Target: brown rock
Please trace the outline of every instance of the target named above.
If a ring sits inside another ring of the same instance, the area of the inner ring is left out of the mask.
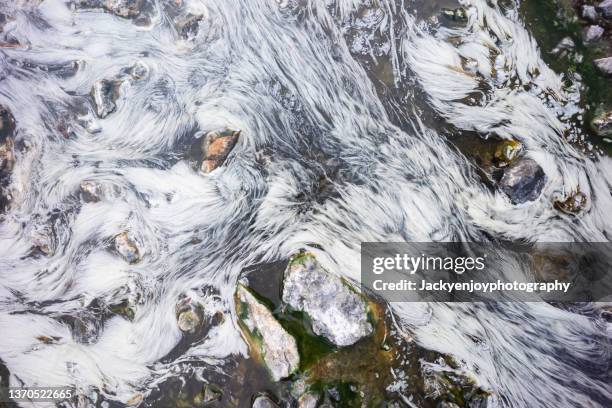
[[[583,210],[587,203],[587,198],[585,194],[578,190],[571,193],[563,199],[557,200],[554,203],[554,207],[558,210],[567,214],[576,214]]]
[[[222,165],[237,142],[241,131],[225,130],[220,132],[214,131],[206,134],[202,143],[203,160],[201,166],[201,171],[204,173],[209,173]]]

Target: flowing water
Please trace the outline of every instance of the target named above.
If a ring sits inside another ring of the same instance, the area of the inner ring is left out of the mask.
[[[327,269],[350,280],[359,280],[360,241],[484,241],[494,239],[537,241],[607,241],[612,230],[612,160],[567,142],[564,136],[572,127],[570,117],[581,114],[577,79],[552,71],[544,62],[513,1],[462,0],[468,20],[458,24],[435,20],[441,6],[459,6],[452,1],[268,0],[172,0],[151,2],[145,19],[125,19],[98,9],[76,8],[61,0],[2,0],[0,10],[7,18],[2,33],[6,46],[0,49],[0,103],[14,114],[16,162],[12,178],[12,202],[0,224],[0,358],[12,385],[75,386],[85,395],[96,389],[107,402],[126,402],[137,392],[147,394],[166,381],[186,375],[223,375],[229,363],[248,356],[233,314],[233,292],[242,271],[254,265],[283,261],[300,248],[314,251]],[[602,407],[612,405],[610,323],[602,317],[601,303],[561,307],[545,303],[449,303],[392,304],[397,326],[411,335],[419,347],[456,356],[495,397],[490,404],[505,407]],[[503,193],[485,184],[462,146],[472,139],[493,135],[521,140],[529,156],[545,170],[547,181],[539,199],[514,206]],[[204,176],[194,167],[193,146],[205,132],[226,127],[242,130],[239,141],[222,167]],[[214,324],[199,338],[186,340],[177,325],[175,304],[185,295],[199,301]],[[97,117],[89,92],[96,80],[118,78],[116,110],[104,118]],[[554,197],[578,188],[588,196],[587,209],[576,218],[553,209]],[[127,229],[140,249],[141,261],[130,265],[111,250],[113,236]],[[85,202],[79,189],[83,179],[101,183],[104,197],[100,202]],[[176,29],[181,14],[201,16],[191,29]],[[132,318],[108,312],[112,305],[131,304]],[[133,78],[127,72],[136,64],[147,71]]]

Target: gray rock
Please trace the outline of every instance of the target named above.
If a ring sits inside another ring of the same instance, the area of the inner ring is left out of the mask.
[[[285,272],[282,300],[294,309],[307,313],[311,320],[313,331],[318,335],[325,337],[334,344],[340,346],[347,346],[353,344],[362,338],[372,333],[372,327],[367,318],[367,305],[363,297],[357,293],[339,278],[329,273],[322,268],[312,254],[298,254],[289,264]]]
[[[597,68],[601,73],[605,75],[612,76],[612,57],[605,57],[607,58],[603,58],[595,60],[594,63]]]
[[[601,112],[597,114],[594,118],[591,123],[591,127],[596,134],[601,137],[608,137],[612,136],[612,111],[608,111],[606,112]]]
[[[252,408],[279,408],[277,404],[273,402],[270,398],[264,395],[261,395],[256,398],[253,403]]]
[[[316,408],[318,403],[319,398],[318,395],[312,392],[308,392],[304,394],[298,399],[298,408]]]
[[[584,35],[584,41],[588,43],[591,42],[595,42],[599,40],[600,40],[604,33],[604,29],[601,26],[597,25],[591,25],[585,30]]]
[[[612,0],[603,0],[596,8],[596,9],[604,18],[608,19],[612,19]]]
[[[249,289],[239,284],[236,293],[236,309],[240,319],[242,332],[252,351],[260,355],[269,370],[274,381],[278,381],[291,375],[299,367],[299,356],[295,339],[280,325],[266,306],[256,299]]]
[[[537,199],[541,193],[546,181],[546,176],[543,170],[534,160],[526,158],[518,161],[507,168],[500,181],[500,188],[510,199],[515,204],[519,204]]]
[[[140,80],[144,78],[148,75],[149,71],[148,67],[145,63],[141,61],[137,61],[129,70],[130,76],[135,80]]]
[[[103,79],[95,82],[92,88],[91,93],[96,113],[100,118],[104,118],[115,111],[116,107],[115,103],[118,97],[118,91],[119,83],[116,81]]]
[[[566,56],[569,52],[574,50],[576,46],[574,41],[572,38],[568,37],[564,37],[551,52],[554,55],[560,56],[561,57]]]
[[[86,180],[81,182],[80,187],[81,195],[83,202],[99,202],[103,195],[103,191],[102,186],[98,183],[90,180]]]
[[[594,22],[596,22],[599,18],[599,16],[594,6],[590,5],[583,5],[582,8],[582,17],[587,20]]]
[[[115,250],[123,257],[125,261],[131,264],[136,263],[140,261],[140,252],[134,241],[130,238],[128,232],[126,231],[115,236],[114,243]]]

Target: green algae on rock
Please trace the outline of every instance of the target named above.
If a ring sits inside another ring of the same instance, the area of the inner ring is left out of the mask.
[[[268,369],[274,381],[278,381],[289,376],[296,371],[299,365],[299,356],[296,341],[279,323],[268,308],[254,296],[248,288],[239,284],[236,291],[235,298],[236,308],[242,333],[249,346],[251,353],[262,359]]]

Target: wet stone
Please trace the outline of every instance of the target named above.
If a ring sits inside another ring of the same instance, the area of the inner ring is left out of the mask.
[[[532,159],[522,159],[513,164],[506,169],[500,181],[500,188],[510,199],[513,204],[520,204],[537,199],[541,193],[546,181],[546,176],[542,168]]]
[[[268,397],[268,396],[263,395],[256,397],[256,398],[253,403],[252,408],[279,408],[277,404]]]
[[[6,108],[0,105],[0,143],[4,142],[7,137],[13,137],[15,129],[15,121],[13,116],[11,112]]]
[[[8,137],[0,145],[0,179],[5,177],[9,175],[13,168],[15,162],[14,151],[14,144],[12,138]]]
[[[220,132],[216,131],[210,132],[205,135],[202,142],[202,146],[203,160],[200,168],[203,173],[209,173],[222,165],[236,144],[240,135],[240,131],[226,129],[226,130]]]
[[[309,392],[304,394],[298,399],[298,408],[316,408],[318,403],[319,397],[315,393]]]
[[[193,310],[189,310],[183,312],[179,314],[178,321],[178,326],[181,331],[186,332],[193,333],[200,324],[200,319],[196,312],[192,311]]]
[[[575,43],[572,38],[568,37],[564,37],[551,52],[553,55],[557,55],[561,56],[566,55],[567,51],[569,51],[574,50],[576,46]]]
[[[599,16],[594,6],[590,5],[583,5],[582,8],[582,17],[587,20],[594,22],[596,22],[599,18]]]
[[[115,236],[114,243],[114,247],[118,254],[122,256],[127,263],[134,264],[140,261],[140,255],[139,250],[135,243],[129,236],[128,232],[123,232]]]
[[[555,201],[554,206],[558,210],[567,214],[574,214],[578,213],[584,209],[586,205],[588,200],[585,194],[578,190],[571,193],[563,199],[557,200]]]
[[[200,22],[202,21],[203,17],[202,15],[185,14],[187,15],[178,15],[174,20],[175,26],[177,31],[182,38],[188,40],[195,38],[198,34]]]
[[[221,400],[223,394],[220,388],[212,384],[205,384],[203,387],[201,392],[194,397],[194,402],[197,406],[206,407],[216,402]]]
[[[243,334],[252,352],[261,357],[268,369],[274,382],[290,376],[299,367],[299,357],[296,340],[286,331],[274,317],[269,309],[254,296],[248,288],[239,283],[235,296],[237,313]]]
[[[459,405],[455,404],[456,403],[445,401],[441,401],[437,406],[437,408],[460,408]]]
[[[605,57],[607,58],[595,59],[594,63],[597,69],[603,74],[607,76],[612,76],[612,57]]]
[[[128,406],[136,406],[140,405],[143,400],[143,395],[140,393],[136,393],[138,394],[135,394],[129,399],[124,403]]]
[[[505,140],[497,146],[494,155],[495,160],[495,164],[499,167],[506,167],[515,161],[523,151],[523,146],[520,142],[513,140]]]
[[[139,80],[143,79],[148,75],[149,71],[149,69],[147,65],[141,61],[137,61],[131,68],[130,66],[129,73],[133,80]]]
[[[441,10],[441,14],[448,19],[454,21],[459,21],[459,22],[468,20],[467,19],[467,13],[465,9],[460,7],[461,8],[452,9],[448,8],[444,8]]]
[[[598,136],[603,137],[608,137],[612,136],[612,111],[605,112],[601,112],[597,114],[591,123],[591,128]]]
[[[133,18],[139,15],[142,7],[144,3],[144,0],[105,0],[104,4],[104,8],[112,13],[121,17],[128,18]]]
[[[98,117],[103,118],[107,117],[111,113],[115,111],[116,107],[115,103],[118,98],[118,89],[120,84],[118,81],[102,79],[95,82],[91,91],[91,96],[93,100],[96,113]]]
[[[601,2],[596,7],[597,12],[598,12],[606,19],[612,19],[612,0],[605,0]]]
[[[337,346],[348,346],[371,334],[373,329],[368,320],[368,311],[366,302],[363,297],[356,292],[339,278],[329,273],[323,269],[311,253],[302,253],[295,256],[290,262],[285,272],[283,287],[282,300],[294,310],[305,312],[311,320],[314,333],[324,337]]]
[[[15,164],[15,148],[14,143],[15,121],[10,111],[2,106],[0,106],[0,212],[4,212],[9,206],[12,199],[9,187],[13,168]]]
[[[593,42],[599,41],[602,37],[604,33],[604,29],[601,26],[597,25],[591,25],[585,30],[584,37],[584,41],[588,43]]]
[[[93,181],[86,180],[81,182],[80,187],[80,191],[82,200],[87,203],[98,202],[100,201],[103,193],[102,188],[100,184]]]

